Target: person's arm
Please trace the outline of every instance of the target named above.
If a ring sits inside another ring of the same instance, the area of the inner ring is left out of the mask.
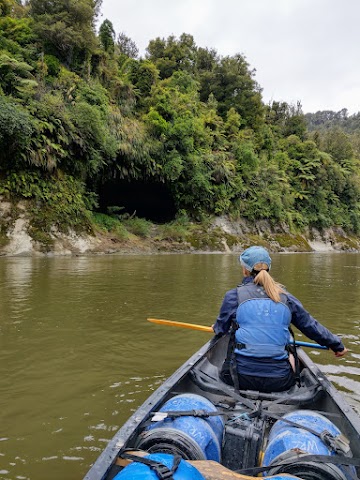
[[[235,317],[238,304],[237,299],[237,293],[236,289],[229,290],[225,295],[220,309],[219,315],[215,323],[212,327],[216,335],[221,334],[227,333],[231,325],[233,318]]]
[[[287,293],[288,303],[290,309],[292,313],[292,322],[296,328],[297,328],[309,338],[322,345],[327,347],[332,350],[337,357],[344,356],[348,351],[343,344],[340,338],[332,333],[324,326],[309,314],[309,313],[303,306],[299,300],[291,294]]]

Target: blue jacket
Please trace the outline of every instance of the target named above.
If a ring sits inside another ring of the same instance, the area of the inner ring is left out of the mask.
[[[305,309],[297,298],[286,291],[287,305],[291,313],[291,323],[306,336],[312,340],[320,344],[329,348],[335,352],[344,350],[344,346],[339,337],[333,334],[325,327],[310,315]],[[257,376],[285,376],[289,371],[289,364],[287,360],[273,360],[268,362],[252,357],[248,357],[236,355],[237,367],[239,373]],[[219,315],[214,325],[215,334],[222,334],[227,333],[232,323],[235,319],[238,306],[237,289],[235,288],[230,290],[225,294]],[[253,277],[244,277],[242,284],[253,283]]]

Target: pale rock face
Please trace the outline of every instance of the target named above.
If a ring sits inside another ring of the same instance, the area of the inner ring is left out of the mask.
[[[33,255],[33,243],[31,238],[27,232],[28,222],[25,218],[18,218],[15,222],[14,227],[8,234],[10,241],[8,245],[4,249],[4,253],[8,255]]]
[[[68,234],[64,234],[59,232],[53,232],[53,237],[55,241],[53,253],[59,255],[63,255],[82,254],[91,252],[100,245],[100,240],[90,236],[80,236],[73,232]]]
[[[42,252],[40,246],[35,242],[31,238],[27,232],[28,222],[25,218],[20,218],[15,221],[14,227],[8,234],[9,242],[3,249],[2,254],[12,256],[28,256],[33,255],[38,256],[49,255],[49,253]],[[91,252],[98,246],[99,242],[97,239],[89,236],[80,236],[74,233],[64,234],[56,231],[56,234],[52,233],[54,244],[50,255],[64,255],[82,254]]]
[[[16,206],[19,212],[19,216],[9,228],[7,235],[9,242],[1,249],[0,254],[7,256],[33,256],[56,255],[68,255],[89,253],[99,246],[99,240],[90,236],[80,236],[73,232],[66,234],[61,233],[55,229],[50,233],[54,241],[52,251],[47,253],[41,250],[41,245],[34,241],[28,233],[29,221],[26,214],[26,206],[23,202],[19,202]],[[11,222],[11,203],[3,201],[0,196],[0,220]]]
[[[233,235],[240,235],[245,236],[254,232],[254,225],[253,225],[245,220],[231,221],[225,216],[215,218],[213,225],[222,229],[226,233]],[[333,245],[332,232],[324,232],[322,235],[314,229],[312,231],[313,240],[306,239],[309,245],[314,252],[321,252],[334,251],[336,250]],[[261,234],[265,232],[271,231],[270,225],[265,219],[256,223],[256,229],[258,234]],[[279,231],[283,231],[288,233],[288,227],[283,225],[278,225]],[[230,250],[228,246],[224,245],[226,253]],[[338,232],[345,237],[346,237],[345,232]]]
[[[332,243],[327,242],[317,241],[312,241],[308,240],[308,242],[313,251],[318,252],[322,252],[333,251],[335,250],[331,244]]]
[[[20,212],[19,216],[7,233],[7,237],[9,238],[9,243],[3,248],[1,253],[5,255],[9,255],[13,256],[18,255],[23,255],[25,256],[33,254],[33,246],[31,238],[27,232],[28,226],[28,221],[25,216],[26,206],[20,201],[17,206]],[[11,218],[11,213],[12,205],[10,202],[4,201],[2,196],[0,196],[0,219],[6,222]]]

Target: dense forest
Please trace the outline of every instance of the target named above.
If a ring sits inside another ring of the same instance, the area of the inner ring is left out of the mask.
[[[354,133],[359,133],[360,129],[360,112],[349,116],[347,109],[345,108],[337,112],[329,110],[323,111],[319,111],[315,113],[309,113],[305,114],[305,118],[307,123],[308,129],[311,131],[322,130],[330,130],[336,128],[343,130],[347,133],[351,134]]]
[[[360,115],[348,116],[346,110],[303,115],[301,106],[274,101],[265,105],[254,72],[243,55],[221,56],[213,48],[197,46],[192,35],[185,33],[179,37],[157,38],[150,40],[144,57],[140,57],[135,43],[122,32],[115,32],[111,20],[100,21],[101,0],[0,0],[0,196],[15,203],[20,199],[29,200],[33,234],[49,231],[54,225],[61,230],[71,227],[91,231],[94,222],[105,222],[103,213],[125,218],[130,214],[134,195],[144,198],[149,208],[142,216],[155,219],[148,211],[164,208],[167,221],[183,218],[198,220],[211,216],[227,214],[233,219],[244,218],[252,222],[265,219],[272,225],[283,224],[298,232],[312,226],[320,229],[335,226],[357,233],[360,229]]]

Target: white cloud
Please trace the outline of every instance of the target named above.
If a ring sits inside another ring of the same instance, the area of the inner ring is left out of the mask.
[[[265,103],[271,99],[292,102],[301,101],[304,111],[337,110],[347,108],[351,114],[360,111],[360,66],[358,59],[360,44],[360,30],[358,26],[360,15],[360,1],[354,0],[260,0],[103,0],[102,18],[111,20],[117,33],[124,32],[135,42],[143,56],[150,40],[159,37],[165,38],[172,34],[178,37],[183,33],[192,34],[198,46],[212,48],[222,55],[244,54],[251,67],[256,69],[256,78],[262,88]]]

